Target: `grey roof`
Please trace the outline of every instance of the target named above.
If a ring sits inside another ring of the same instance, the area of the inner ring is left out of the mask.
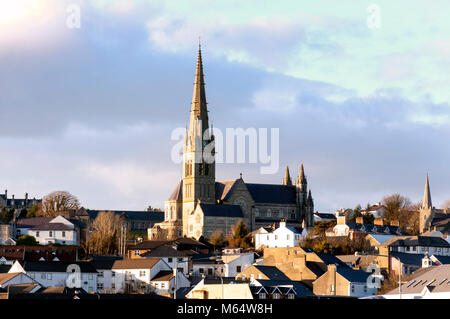
[[[97,272],[94,266],[89,262],[82,262],[82,261],[67,263],[69,262],[53,261],[20,261],[23,268],[28,272],[67,272],[67,267],[72,264],[75,264],[79,266],[82,273],[95,273]]]
[[[336,268],[336,272],[343,276],[346,279],[350,282],[365,283],[367,282],[367,278],[369,277],[369,274],[361,270],[355,270],[346,266],[345,267],[341,266],[337,266]]]
[[[31,228],[35,226],[49,223],[53,218],[47,217],[34,217],[30,218],[20,218],[16,220],[16,224],[18,228]]]
[[[217,200],[227,200],[231,194],[235,184],[237,181],[237,179],[233,180],[232,180],[217,182],[215,184],[215,195]]]
[[[209,204],[201,203],[199,204],[205,216],[214,217],[231,217],[242,218],[244,217],[240,206],[238,205],[233,205],[213,204]]]
[[[176,249],[171,246],[162,245],[155,248],[140,255],[140,256],[144,258],[149,257],[187,257],[191,254],[189,254],[185,251],[181,251]]]
[[[419,294],[427,287],[429,291],[433,293],[444,292],[450,292],[450,280],[449,276],[450,272],[450,265],[442,265],[438,266],[435,266],[418,270],[421,274],[415,277],[406,283],[401,286],[402,294]],[[398,288],[396,288],[386,294],[390,295],[394,295],[398,294]]]
[[[246,183],[247,188],[249,191],[253,199],[257,203],[280,204],[289,204],[296,205],[296,187],[294,186],[283,185],[267,184],[254,184]]]
[[[346,267],[350,269],[352,268],[348,267],[346,263],[345,263],[335,256],[330,254],[324,253],[316,253],[324,262],[324,263],[328,265],[333,264],[343,267]]]
[[[391,255],[400,259],[400,261],[404,264],[411,265],[422,266],[422,260],[425,256],[425,254],[413,254],[397,252],[390,252],[390,256]],[[450,264],[450,256],[440,256],[434,255],[435,258],[442,264]],[[437,264],[435,263],[433,262],[433,264]]]
[[[268,266],[258,265],[254,265],[254,267],[260,271],[265,275],[271,280],[290,280],[283,272],[276,267],[274,266]]]
[[[148,221],[161,222],[164,220],[164,212],[160,212],[138,211],[132,211],[110,210],[91,210],[89,209],[85,211],[89,214],[90,219],[95,219],[100,212],[111,212],[115,214],[123,216],[126,220]]]
[[[37,225],[31,228],[33,230],[63,230],[61,231],[70,230],[75,230],[65,224],[61,223],[45,223],[47,224],[43,224]]]
[[[268,287],[272,288],[276,287],[279,288],[282,293],[289,291],[290,290],[285,288],[293,288],[294,292],[295,293],[297,297],[301,297],[310,296],[314,295],[304,284],[299,281],[285,280],[269,280],[255,279],[254,282],[258,282],[262,287],[266,288],[266,292]]]
[[[430,236],[413,236],[411,237],[403,238],[396,240],[389,244],[389,246],[409,246],[442,247],[450,247],[450,243],[449,243],[444,239],[440,237]]]
[[[367,233],[384,234],[390,234],[399,235],[403,234],[403,233],[399,227],[395,226],[385,226],[369,224],[350,223],[346,223],[346,224],[349,228],[353,230]]]
[[[181,180],[177,185],[175,189],[169,198],[169,200],[181,200],[183,199],[182,194],[183,181]]]

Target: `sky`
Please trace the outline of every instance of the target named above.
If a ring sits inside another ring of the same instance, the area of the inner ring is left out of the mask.
[[[329,212],[340,208],[379,202],[385,196],[398,192],[416,202],[423,198],[425,175],[429,174],[433,205],[439,208],[450,195],[450,92],[448,88],[450,64],[450,5],[445,1],[360,1],[186,0],[181,1],[145,0],[0,0],[0,187],[19,198],[27,192],[38,199],[55,190],[66,190],[77,196],[83,206],[92,209],[145,210],[149,205],[161,208],[181,177],[181,165],[171,162],[171,131],[188,123],[198,44],[201,40],[210,121],[218,128],[280,128],[280,169],[274,174],[260,174],[260,164],[217,164],[217,181],[243,177],[244,181],[255,183],[281,183],[286,165],[290,166],[291,176],[296,177],[303,162],[317,211]],[[373,25],[373,3],[377,10],[377,26]]]

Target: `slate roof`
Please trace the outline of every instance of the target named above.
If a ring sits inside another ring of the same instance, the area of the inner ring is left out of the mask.
[[[350,282],[365,283],[367,282],[367,278],[369,277],[369,274],[361,270],[355,270],[347,266],[343,267],[341,266],[337,266],[336,268],[336,272],[338,273]]]
[[[31,230],[62,230],[60,231],[69,230],[75,230],[65,224],[61,223],[45,223],[47,224],[43,224],[37,225],[31,228]]]
[[[116,260],[113,265],[112,269],[151,269],[155,265],[162,259],[158,258],[143,258],[141,259],[132,259]]]
[[[235,184],[237,181],[237,179],[233,180],[224,181],[216,182],[215,185],[215,191],[216,199],[219,200],[227,200],[230,194],[231,194]]]
[[[6,273],[10,270],[11,266],[12,265],[0,264],[0,273]]]
[[[274,266],[268,266],[258,265],[254,265],[254,267],[260,271],[271,280],[290,280],[285,274],[276,267]]]
[[[88,213],[91,220],[95,219],[100,212],[111,212],[115,214],[123,216],[126,220],[147,221],[160,222],[164,221],[164,212],[160,212],[138,211],[131,211],[109,210],[89,210],[89,209],[85,211]]]
[[[59,261],[20,261],[20,263],[24,269],[28,272],[66,272],[69,265],[74,264],[79,266],[82,273],[97,273],[97,272],[93,265],[89,262],[84,262],[80,261],[68,263]]]
[[[180,251],[176,249],[175,250],[172,246],[168,246],[162,245],[164,246],[159,246],[150,251],[148,251],[140,255],[142,258],[155,257],[189,257],[187,256],[191,255],[184,251]]]
[[[49,223],[53,218],[47,217],[34,217],[32,218],[21,218],[17,220],[16,221],[17,228],[30,228],[35,227],[35,226]]]
[[[242,218],[244,217],[240,206],[238,205],[231,205],[213,204],[209,204],[201,203],[199,204],[205,216],[214,217],[231,217]]]
[[[401,230],[398,226],[394,226],[384,225],[386,226],[368,224],[350,223],[346,223],[347,226],[351,229],[355,231],[363,232],[368,233],[389,234],[400,235],[404,233]]]
[[[419,294],[427,287],[432,293],[445,292],[450,292],[450,280],[449,276],[450,272],[450,265],[441,265],[439,266],[434,266],[429,268],[420,269],[421,275],[414,277],[414,278],[401,286],[402,294]],[[388,295],[394,295],[398,294],[398,288],[396,288],[386,294]]]
[[[409,246],[440,247],[450,247],[450,243],[449,243],[444,239],[440,237],[430,236],[417,236],[403,237],[393,241],[389,244],[390,247],[397,246]]]
[[[247,188],[249,191],[255,203],[280,204],[287,204],[296,205],[296,187],[294,186],[281,185],[269,184],[254,184],[246,183]]]
[[[0,275],[0,285],[2,285],[7,282],[9,281],[21,273],[3,273],[1,274]]]
[[[169,200],[181,200],[183,199],[182,194],[183,181],[181,180],[177,185],[175,189],[169,198]]]
[[[255,279],[253,283],[257,282],[263,287],[265,288],[268,293],[272,293],[272,291],[268,291],[267,287],[268,288],[275,288],[275,287],[279,289],[281,293],[285,294],[291,291],[289,288],[292,288],[297,297],[303,297],[310,296],[314,295],[304,284],[299,281],[285,280],[267,280]]]
[[[413,254],[397,252],[390,252],[390,256],[391,255],[400,259],[400,261],[404,264],[411,265],[415,265],[421,267],[422,265],[422,259],[426,256],[423,254]],[[440,256],[434,255],[435,258],[442,264],[450,264],[450,256]],[[434,266],[435,265],[437,264],[433,262]]]
[[[151,281],[170,281],[174,276],[173,271],[169,271],[171,270],[167,271],[160,271],[156,276],[151,279]]]

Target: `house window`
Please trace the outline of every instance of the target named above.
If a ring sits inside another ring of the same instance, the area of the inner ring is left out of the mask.
[[[288,299],[295,299],[295,294],[291,293],[290,292],[287,296]]]
[[[135,250],[134,253],[135,256],[139,256],[140,255],[140,251],[139,250]]]
[[[171,263],[172,263],[173,259],[172,258],[168,258],[168,262]]]
[[[39,231],[36,231],[36,237],[39,237]]]
[[[274,293],[273,295],[273,299],[280,299],[280,294],[278,293]]]
[[[97,277],[99,278],[103,278],[104,274],[103,271],[99,271]]]
[[[236,272],[239,273],[241,272],[241,266],[236,266]]]
[[[204,269],[203,268],[199,268],[199,273],[202,274],[204,273]]]
[[[275,235],[275,240],[278,240],[278,235]]]
[[[183,262],[183,258],[178,258],[178,262]]]
[[[49,273],[47,275],[47,280],[52,280],[52,275],[53,274]]]
[[[165,283],[161,283],[161,288],[164,289],[165,287]]]
[[[257,208],[255,208],[255,217],[259,217],[260,216],[259,212],[259,209]]]
[[[351,292],[354,293],[355,292],[355,288],[354,285],[351,285]]]
[[[33,273],[29,273],[30,278],[35,279],[35,274]]]
[[[287,235],[287,240],[290,240],[290,235]]]
[[[62,231],[62,237],[65,237],[66,234],[65,231]]]
[[[93,280],[93,274],[89,274],[88,276],[88,280]]]
[[[213,275],[213,269],[212,268],[208,268],[208,275],[211,276]]]
[[[146,271],[145,270],[141,270],[139,274],[141,277],[146,276]]]
[[[114,270],[111,274],[112,277],[115,277],[115,273]]]
[[[111,288],[115,290],[115,283],[112,283],[111,286]]]
[[[103,290],[104,288],[104,287],[103,283],[98,283],[97,286],[97,290]]]
[[[259,299],[266,299],[267,297],[266,293],[259,293]]]
[[[52,231],[49,231],[49,237],[52,237],[53,235]]]
[[[46,279],[46,273],[41,273],[41,279]]]

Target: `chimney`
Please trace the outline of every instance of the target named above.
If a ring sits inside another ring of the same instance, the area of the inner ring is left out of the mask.
[[[399,221],[397,220],[392,221],[390,222],[390,226],[394,226],[399,227]]]
[[[377,218],[375,219],[374,220],[374,225],[383,226],[384,226],[384,223],[383,218]]]
[[[279,228],[283,228],[281,227],[285,228],[286,226],[286,221],[287,220],[284,219],[280,220],[279,227]]]
[[[306,266],[306,255],[304,254],[302,254],[295,257],[295,264],[302,269],[304,269]]]
[[[337,219],[337,224],[340,225],[345,225],[346,223],[346,216],[338,216]]]
[[[333,295],[336,295],[336,265],[334,264],[330,264],[327,266],[329,285],[330,289],[330,293]]]
[[[25,199],[28,200],[28,193],[25,193]]]
[[[356,219],[356,223],[359,224],[363,224],[364,222],[363,221],[363,217],[357,217]]]
[[[9,190],[5,189],[5,196],[7,200],[7,195],[8,191]]]

